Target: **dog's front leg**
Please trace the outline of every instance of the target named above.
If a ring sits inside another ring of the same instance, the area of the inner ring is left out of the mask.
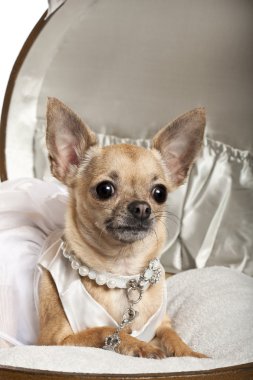
[[[117,352],[121,354],[138,357],[152,358],[157,359],[161,359],[165,357],[165,354],[161,350],[150,343],[143,342],[136,338],[131,336],[126,332],[122,331],[119,335],[120,335],[120,343],[117,348]],[[84,330],[76,334],[69,335],[58,344],[62,345],[81,346],[101,348],[104,346],[106,338],[116,332],[114,327],[97,327]]]
[[[40,291],[40,332],[38,340],[38,344],[43,345],[68,345],[79,346],[96,347],[98,348],[103,347],[106,337],[112,334],[116,330],[112,327],[88,328],[78,333],[74,333],[67,318],[62,305],[53,279],[48,271],[43,269],[43,273],[41,278]]]
[[[193,351],[178,335],[172,328],[169,318],[166,316],[161,324],[156,331],[156,335],[152,343],[157,346],[161,348],[165,353],[167,357],[174,356],[190,356],[200,358],[207,358],[207,356],[203,354]]]
[[[104,326],[106,327],[100,327],[88,328],[84,330],[74,334],[73,333],[65,337],[58,343],[59,345],[82,346],[91,347],[102,348],[104,345],[106,337],[113,334],[115,330],[116,329],[112,327],[108,327]]]

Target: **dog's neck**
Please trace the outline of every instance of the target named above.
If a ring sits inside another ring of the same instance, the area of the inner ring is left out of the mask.
[[[137,241],[131,244],[125,244],[104,236],[100,236],[100,232],[94,229],[92,236],[82,228],[78,228],[78,223],[69,218],[65,231],[65,237],[67,242],[78,258],[90,267],[100,271],[106,271],[111,273],[123,275],[124,276],[138,274],[146,267],[149,261],[156,257],[160,257],[163,244],[163,239],[159,239],[156,234],[151,234],[141,241]]]
[[[114,274],[103,271],[104,272],[98,272],[98,271],[88,267],[85,263],[81,262],[71,250],[66,241],[64,235],[61,240],[60,250],[62,254],[67,260],[72,269],[77,271],[81,277],[87,277],[91,280],[95,281],[97,285],[106,286],[109,288],[115,288],[128,289],[129,285],[134,283],[137,287],[138,282],[142,291],[146,290],[150,285],[159,281],[162,271],[159,259],[155,258],[149,262],[143,273],[139,273],[138,275],[124,276]]]

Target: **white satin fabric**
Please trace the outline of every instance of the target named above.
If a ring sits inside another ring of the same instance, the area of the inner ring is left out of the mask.
[[[170,216],[168,223],[169,234],[162,261],[166,270],[173,273],[192,268],[201,268],[215,265],[219,265],[233,268],[252,276],[253,272],[253,157],[249,152],[239,150],[210,139],[206,139],[202,155],[197,161],[186,184],[169,196],[167,209],[177,217]]]
[[[71,327],[74,333],[82,331],[83,329],[95,327],[110,326],[117,328],[118,324],[104,308],[89,294],[81,280],[77,271],[72,269],[70,263],[63,257],[61,248],[60,248],[63,231],[54,231],[48,238],[43,248],[43,253],[39,260],[39,265],[48,270],[53,278],[63,307]],[[144,341],[150,341],[155,336],[155,332],[165,315],[167,306],[167,296],[166,287],[164,287],[163,297],[163,301],[160,306],[141,329],[132,331],[132,335]],[[122,309],[122,317],[124,311]]]
[[[6,182],[0,184],[0,337],[13,345],[32,344],[36,342],[38,334],[38,318],[35,306],[35,293],[36,287],[34,282],[37,262],[44,244],[50,233],[56,229],[62,228],[64,221],[65,206],[67,199],[67,193],[65,188],[56,182],[45,182],[35,179],[22,179]]]

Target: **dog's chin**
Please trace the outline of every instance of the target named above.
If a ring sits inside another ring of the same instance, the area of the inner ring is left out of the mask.
[[[107,230],[110,235],[116,240],[123,243],[127,243],[129,244],[145,239],[151,232],[151,228],[147,227],[140,227],[120,226],[115,227],[109,226],[111,227],[107,226]]]

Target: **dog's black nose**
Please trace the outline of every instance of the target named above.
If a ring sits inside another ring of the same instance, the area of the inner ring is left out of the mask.
[[[150,205],[146,202],[142,201],[133,201],[128,205],[128,209],[133,216],[137,219],[141,220],[145,220],[148,219],[151,213],[151,209]]]

